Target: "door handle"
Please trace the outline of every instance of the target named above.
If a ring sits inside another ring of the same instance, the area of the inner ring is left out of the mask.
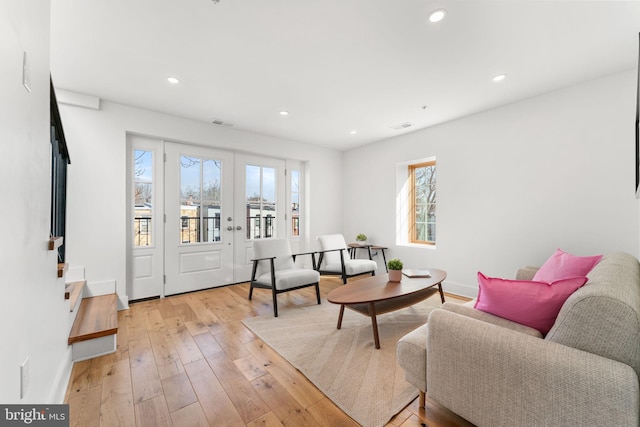
[[[242,230],[242,228],[239,224],[237,227],[236,225],[236,230],[239,230],[237,231]]]
[[[232,226],[228,226],[227,229],[229,231],[233,231],[233,227]]]

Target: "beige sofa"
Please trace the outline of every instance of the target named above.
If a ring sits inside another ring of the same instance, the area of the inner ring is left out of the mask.
[[[636,257],[623,253],[615,253],[604,257],[588,275],[589,281],[566,300],[550,332],[543,338],[538,331],[474,309],[472,305],[447,303],[431,313],[426,324],[403,337],[397,345],[398,361],[405,371],[406,379],[420,390],[422,405],[427,389],[429,398],[443,405],[478,426],[640,426],[640,393],[639,388],[640,366],[640,265]],[[516,279],[531,280],[536,268],[528,267],[517,271]]]

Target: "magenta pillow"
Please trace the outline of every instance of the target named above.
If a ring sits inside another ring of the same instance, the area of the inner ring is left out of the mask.
[[[532,280],[537,281],[548,282],[548,283],[559,280],[569,278],[586,276],[602,258],[602,255],[590,256],[577,256],[567,253],[558,248],[554,253],[542,266],[536,273]]]
[[[587,282],[587,277],[575,277],[548,283],[537,281],[524,281],[495,278],[489,278],[478,271],[479,294],[474,307],[479,310],[537,329],[544,335],[551,329],[562,306],[568,297]]]

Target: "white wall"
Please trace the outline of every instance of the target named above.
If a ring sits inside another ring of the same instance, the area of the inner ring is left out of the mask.
[[[306,181],[308,201],[307,210],[310,226],[307,247],[315,247],[315,236],[340,231],[343,227],[342,186],[342,153],[338,151],[176,117],[109,102],[102,102],[99,110],[63,105],[60,108],[73,166],[69,172],[68,222],[67,255],[73,264],[85,267],[87,280],[91,282],[115,280],[120,300],[125,306],[127,293],[126,274],[126,227],[127,223],[126,178],[126,133],[130,132],[163,138],[168,140],[254,153],[280,158],[306,161],[310,178]]]
[[[57,387],[70,367],[70,353],[67,348],[69,305],[64,299],[64,281],[57,278],[57,253],[46,249],[50,231],[50,163],[49,112],[49,16],[50,2],[42,0],[13,0],[0,3],[0,94],[0,135],[3,163],[0,169],[0,193],[3,203],[0,212],[0,233],[3,242],[0,252],[2,271],[2,297],[0,301],[1,348],[0,353],[0,403],[61,403],[64,391]],[[20,398],[20,364],[29,357],[29,387],[24,400]],[[31,93],[22,86],[22,63],[25,50],[27,53]]]
[[[578,255],[624,251],[639,256],[638,203],[634,195],[634,132],[636,73],[632,70],[585,83],[347,152],[344,161],[345,193],[345,234],[350,237],[362,232],[368,235],[373,243],[391,245],[389,256],[401,257],[407,266],[442,268],[448,272],[446,289],[473,297],[477,291],[476,274],[478,270],[492,276],[511,277],[516,268],[525,264],[540,265],[558,247]],[[435,250],[395,246],[395,213],[396,163],[436,155],[438,171],[437,246]]]

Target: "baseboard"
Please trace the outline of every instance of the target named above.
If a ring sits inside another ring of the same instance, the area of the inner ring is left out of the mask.
[[[65,357],[59,369],[55,379],[54,384],[47,401],[53,404],[63,404],[69,382],[71,378],[72,370],[73,366],[71,346],[70,345],[65,353]]]
[[[478,293],[478,286],[471,286],[464,284],[457,283],[446,280],[443,283],[443,289],[445,292],[470,298],[476,298]]]

